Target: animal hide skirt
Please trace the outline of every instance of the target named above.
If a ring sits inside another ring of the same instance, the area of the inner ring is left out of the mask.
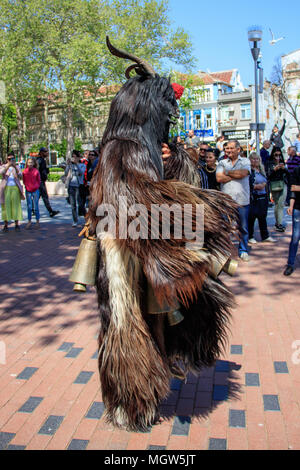
[[[156,422],[160,403],[168,394],[170,379],[190,370],[197,372],[204,366],[212,365],[220,353],[225,341],[230,309],[233,305],[233,296],[219,280],[207,275],[202,289],[190,305],[161,305],[156,301],[155,290],[146,278],[138,258],[123,244],[103,232],[98,245],[99,261],[97,280],[97,287],[101,326],[99,336],[99,368],[103,400],[105,405],[107,418],[113,425],[133,431],[143,431]],[[169,314],[180,309],[183,319],[177,324],[170,324]]]

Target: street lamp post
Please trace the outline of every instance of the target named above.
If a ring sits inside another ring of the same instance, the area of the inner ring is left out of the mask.
[[[248,29],[248,39],[250,43],[253,43],[251,50],[252,55],[254,62],[254,73],[255,95],[255,122],[256,144],[256,152],[259,153],[259,113],[258,90],[258,80],[257,76],[258,68],[258,60],[260,52],[259,43],[262,38],[262,31],[260,27],[256,26]]]

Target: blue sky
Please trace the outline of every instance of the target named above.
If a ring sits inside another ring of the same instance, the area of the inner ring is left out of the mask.
[[[261,25],[263,32],[263,38],[261,43],[262,63],[265,78],[270,79],[273,65],[278,57],[300,48],[300,0],[188,0],[169,0],[170,19],[174,28],[181,25],[189,34],[193,43],[194,54],[197,59],[197,66],[196,70],[211,71],[227,70],[236,67],[240,72],[243,84],[247,86],[254,81],[254,66],[247,35],[248,28],[254,25]],[[268,43],[271,38],[269,27],[273,32],[276,38],[284,36],[286,38],[272,46]]]

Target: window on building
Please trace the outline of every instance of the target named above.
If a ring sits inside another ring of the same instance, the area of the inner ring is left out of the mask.
[[[49,134],[49,140],[51,141],[55,141],[56,139],[56,131],[50,131]]]
[[[48,114],[48,122],[53,122],[57,119],[55,119],[55,114]]]
[[[37,120],[37,117],[35,116],[31,116],[30,119],[30,123],[31,125],[36,124]]]
[[[29,141],[31,142],[35,142],[37,140],[36,135],[37,134],[31,133],[29,137]]]
[[[209,101],[211,98],[211,93],[210,89],[205,89],[204,92],[204,99],[205,101]]]
[[[229,106],[223,106],[221,109],[221,119],[222,121],[226,121],[229,120]]]
[[[211,99],[211,90],[209,89],[198,89],[194,90],[194,102],[197,103],[208,101]]]
[[[209,129],[212,128],[212,114],[210,113],[208,114],[206,114],[205,117],[205,127]]]
[[[240,105],[241,115],[241,119],[251,119],[251,107],[250,103],[246,103],[248,104],[242,104]]]
[[[201,115],[199,114],[195,114],[194,119],[195,129],[201,129]]]

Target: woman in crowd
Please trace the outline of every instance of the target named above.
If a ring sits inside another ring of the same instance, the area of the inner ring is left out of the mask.
[[[40,217],[39,210],[39,195],[40,197],[39,189],[41,181],[39,169],[38,171],[37,166],[37,161],[33,158],[28,158],[25,168],[23,172],[23,180],[26,191],[26,196],[28,216],[28,222],[25,228],[28,229],[31,227],[32,211],[33,209],[36,219],[36,223],[35,227],[39,229],[39,221]]]
[[[2,180],[0,186],[0,202],[2,206],[2,219],[4,222],[3,232],[8,232],[8,224],[10,220],[15,220],[15,230],[20,231],[19,221],[23,220],[21,204],[21,199],[25,199],[21,183],[22,175],[20,168],[16,165],[14,152],[8,154],[6,163],[0,167],[0,175],[2,175]]]
[[[213,149],[210,148],[206,150],[205,161],[205,166],[198,165],[198,170],[200,174],[201,180],[201,187],[204,189],[210,189],[219,190],[220,186],[216,180],[216,176],[217,160],[216,155]]]
[[[269,140],[274,146],[275,147],[279,147],[277,148],[281,149],[285,146],[284,145],[282,137],[285,129],[286,121],[284,118],[283,123],[283,124],[280,130],[279,129],[277,125],[274,126]]]
[[[257,153],[254,152],[250,154],[251,169],[250,182],[250,195],[251,193],[248,221],[248,226],[249,238],[248,243],[253,244],[258,243],[254,237],[254,227],[256,219],[258,220],[259,228],[262,242],[276,242],[273,238],[269,236],[267,225],[268,198],[267,191],[267,180],[261,158]]]
[[[275,221],[276,219],[275,227],[276,231],[280,232],[284,232],[285,228],[282,224],[284,212],[284,208],[287,192],[288,175],[288,171],[285,165],[283,155],[281,149],[278,147],[273,147],[271,155],[267,165],[267,174],[270,186],[270,190],[275,206],[274,210],[275,214]]]
[[[68,193],[68,199],[71,206],[73,222],[72,226],[76,227],[78,223],[78,209],[82,207],[82,202],[80,196],[80,185],[82,185],[85,171],[86,168],[84,163],[80,163],[81,156],[79,151],[73,150],[71,159],[68,163],[65,170],[65,176],[66,178],[65,183]]]

